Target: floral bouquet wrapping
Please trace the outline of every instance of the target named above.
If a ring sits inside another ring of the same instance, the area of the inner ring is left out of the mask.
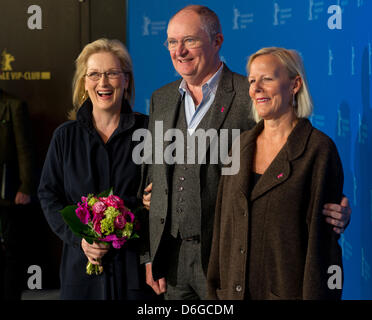
[[[124,200],[113,194],[112,188],[96,196],[90,193],[87,197],[82,196],[81,201],[76,205],[71,205],[64,208],[61,212],[64,220],[73,232],[77,235],[85,239],[88,243],[101,242],[112,243],[113,248],[120,249],[128,240],[138,238],[137,230],[139,225],[134,215],[129,209],[124,206]],[[88,261],[86,268],[86,272],[90,275],[95,274],[101,274],[104,268],[100,265],[94,265]]]

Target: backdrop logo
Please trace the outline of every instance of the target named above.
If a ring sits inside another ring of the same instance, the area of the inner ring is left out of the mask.
[[[333,75],[333,61],[334,59],[332,50],[329,47],[328,52],[328,75],[331,76]]]
[[[364,249],[363,247],[361,250],[361,275],[363,279],[367,281],[368,280],[370,279],[371,273],[370,266],[366,259]]]
[[[12,70],[11,63],[16,60],[15,59],[14,56],[6,52],[6,49],[4,49],[1,55],[1,64],[0,71],[10,71]]]
[[[145,100],[145,104],[146,114],[149,115],[150,111],[150,99],[146,98]]]
[[[13,71],[13,66],[10,64],[16,60],[14,56],[6,51],[6,49],[4,49],[1,54],[0,75],[0,80],[51,80],[51,73],[48,71]]]
[[[368,57],[369,71],[369,75],[371,75],[371,61],[372,51],[371,42],[368,42]]]
[[[370,219],[372,223],[372,190],[370,190]]]
[[[150,35],[149,28],[151,24],[151,20],[146,16],[143,16],[143,36],[147,36]]]
[[[353,45],[351,48],[351,75],[355,75],[355,48]]]
[[[352,246],[350,242],[346,240],[346,238],[344,234],[341,234],[340,241],[340,245],[342,249],[342,252],[343,256],[346,260],[350,260],[350,259],[352,256]]]
[[[325,127],[325,116],[320,114],[317,114],[313,113],[310,117],[310,121],[312,122],[313,126],[318,127],[316,128],[321,128]]]
[[[357,200],[356,202],[357,197],[358,185],[358,181],[354,173],[353,175],[353,191],[354,205],[356,208],[357,204]]]
[[[234,5],[233,10],[233,25],[232,29],[234,30],[245,29],[247,28],[247,24],[252,23],[253,23],[254,14],[252,13],[246,13],[242,14],[239,9],[237,9]]]
[[[345,137],[349,135],[350,133],[350,122],[347,118],[343,118],[342,115],[342,113],[340,109],[338,109],[338,113],[337,130],[337,135],[340,137]]]
[[[363,119],[361,114],[359,112],[358,117],[358,143],[365,145],[367,144],[368,136],[368,125],[365,120],[366,119]]]
[[[320,15],[324,10],[324,1],[321,1],[309,0],[309,12],[308,19],[309,21],[318,20]]]
[[[143,17],[142,34],[144,36],[158,35],[162,33],[166,28],[167,22],[165,21],[152,21],[149,16],[144,15]]]
[[[275,1],[274,4],[273,24],[275,26],[286,24],[287,20],[289,20],[292,16],[292,8],[282,8],[280,7],[278,2]]]

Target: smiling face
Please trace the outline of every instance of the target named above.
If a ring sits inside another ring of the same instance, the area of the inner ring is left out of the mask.
[[[100,79],[96,81],[89,79],[89,77],[85,77],[85,89],[88,93],[93,105],[93,108],[98,110],[113,111],[121,110],[121,106],[124,92],[128,87],[128,79],[124,73],[120,73],[119,79],[110,79],[103,75],[102,74]],[[113,54],[109,52],[99,52],[91,55],[87,61],[87,74],[94,72],[122,71],[122,68],[119,59]]]
[[[298,76],[294,79],[290,79],[288,71],[281,61],[275,56],[270,54],[266,54],[257,57],[253,60],[250,66],[248,81],[249,81],[250,85],[249,93],[259,116],[265,120],[278,119],[285,114],[294,112],[292,104],[293,95],[297,93],[301,85],[300,77]]]
[[[222,34],[217,34],[212,42],[206,31],[202,29],[202,23],[198,14],[190,10],[186,10],[178,13],[169,23],[167,32],[168,40],[177,40],[179,45],[173,50],[169,52],[175,69],[186,81],[188,83],[194,85],[200,85],[206,82],[217,71],[220,61],[218,52],[223,40]],[[191,49],[187,49],[181,42],[188,37],[197,39],[202,44],[196,48]]]

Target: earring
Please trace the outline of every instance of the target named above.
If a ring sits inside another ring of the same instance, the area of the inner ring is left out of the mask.
[[[297,106],[297,102],[296,99],[295,94],[293,94],[292,103],[292,107],[296,108],[295,107]]]
[[[85,101],[88,97],[87,91],[85,91],[82,97],[82,101]]]

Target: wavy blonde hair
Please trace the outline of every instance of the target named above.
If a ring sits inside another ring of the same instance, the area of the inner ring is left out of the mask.
[[[121,41],[114,39],[101,38],[86,45],[81,52],[75,62],[75,71],[72,83],[72,95],[73,109],[69,112],[68,119],[76,119],[76,114],[78,110],[88,97],[85,90],[85,75],[87,71],[87,61],[91,55],[100,52],[108,52],[114,54],[119,59],[122,70],[128,75],[128,88],[124,93],[124,98],[132,105],[134,101],[135,92],[133,71],[131,58],[125,46]]]
[[[305,118],[309,117],[312,113],[313,109],[313,102],[310,93],[303,63],[302,59],[297,51],[278,47],[267,47],[259,50],[255,53],[250,56],[246,68],[248,76],[249,74],[250,66],[255,59],[260,56],[265,55],[272,55],[277,57],[282,63],[286,67],[290,79],[294,79],[296,76],[300,76],[302,80],[302,85],[300,89],[297,93],[295,97],[297,104],[294,111],[298,118]],[[261,119],[253,105],[252,101],[252,110],[253,116],[257,123]]]

